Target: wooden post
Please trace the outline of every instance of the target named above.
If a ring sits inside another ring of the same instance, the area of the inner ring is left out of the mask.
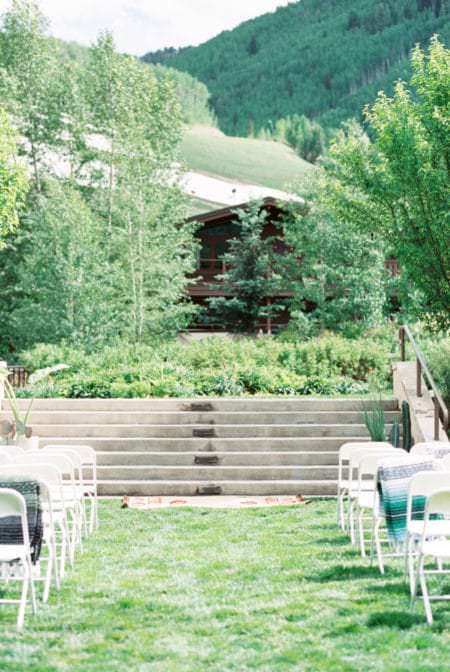
[[[267,330],[267,335],[272,335],[272,321],[270,315],[268,313],[266,326]],[[272,303],[270,298],[267,298],[267,305],[268,307],[271,306],[271,302]]]
[[[439,424],[440,426],[439,410],[439,406],[438,401],[434,395],[433,394],[434,412],[434,439],[439,442],[440,434],[440,429]]]
[[[418,397],[422,397],[422,366],[420,361],[417,357],[416,366],[416,392]]]
[[[2,402],[5,397],[5,392],[3,380],[0,376],[0,409],[1,411]],[[0,369],[6,369],[7,371],[7,363],[4,361],[0,361]]]
[[[406,357],[405,338],[405,332],[403,327],[401,327],[400,330],[399,334],[400,338],[401,360],[402,362],[406,361]]]

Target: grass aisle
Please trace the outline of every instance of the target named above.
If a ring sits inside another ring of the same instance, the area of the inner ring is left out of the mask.
[[[358,671],[362,670],[401,671],[449,670],[450,664],[450,606],[437,604],[435,608],[436,620],[432,629],[425,625],[421,604],[414,615],[409,614],[407,593],[399,564],[384,578],[361,561],[335,527],[335,503],[322,501],[304,507],[251,510],[163,510],[152,512],[121,510],[118,501],[106,501],[101,506],[102,529],[91,539],[73,574],[65,582],[61,593],[53,596],[38,618],[27,618],[23,635],[17,635],[13,627],[15,613],[8,607],[0,607],[0,672],[45,672],[67,670],[71,672],[246,671]]]

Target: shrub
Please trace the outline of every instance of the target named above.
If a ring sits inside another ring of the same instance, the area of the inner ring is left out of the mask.
[[[450,337],[448,337],[430,344],[425,348],[431,372],[441,390],[442,394],[447,401],[450,402]]]
[[[69,364],[71,368],[60,372],[50,384],[37,390],[38,395],[83,398],[97,397],[102,398],[225,396],[254,395],[258,394],[309,395],[361,394],[386,387],[390,376],[390,350],[384,337],[348,340],[340,336],[327,334],[304,343],[292,342],[283,337],[237,338],[212,337],[200,342],[183,343],[176,341],[135,347],[126,343],[110,346],[92,355],[64,346],[40,345],[20,356],[18,361],[32,368],[39,368],[61,362]],[[20,395],[25,396],[31,391],[22,390]]]

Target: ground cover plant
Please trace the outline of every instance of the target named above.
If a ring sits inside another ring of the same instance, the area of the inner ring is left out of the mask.
[[[17,635],[10,606],[0,608],[1,672],[106,672],[212,672],[257,670],[261,672],[308,672],[413,671],[447,670],[450,664],[450,609],[447,602],[434,604],[435,624],[430,628],[425,623],[422,604],[410,613],[408,591],[399,560],[390,561],[388,573],[383,577],[354,551],[335,524],[335,501],[318,501],[301,507],[239,510],[174,509],[146,512],[121,509],[118,500],[100,502],[101,525],[58,595],[54,594],[36,619],[28,617],[23,634]]]
[[[19,391],[23,395],[77,397],[161,397],[228,396],[263,394],[292,395],[328,395],[351,394],[360,395],[387,389],[390,384],[391,371],[390,362],[394,346],[388,336],[355,339],[329,334],[306,342],[294,341],[271,337],[254,338],[246,337],[234,338],[212,337],[200,342],[183,343],[175,341],[145,346],[127,346],[123,343],[88,354],[79,348],[54,345],[41,345],[21,354],[18,361],[32,370],[63,363],[71,367],[58,373],[50,384]]]

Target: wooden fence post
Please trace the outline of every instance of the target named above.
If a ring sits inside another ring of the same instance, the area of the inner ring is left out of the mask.
[[[2,402],[5,397],[5,393],[3,380],[4,379],[0,378],[0,409],[1,411]],[[0,369],[7,369],[7,363],[4,361],[0,361]]]

